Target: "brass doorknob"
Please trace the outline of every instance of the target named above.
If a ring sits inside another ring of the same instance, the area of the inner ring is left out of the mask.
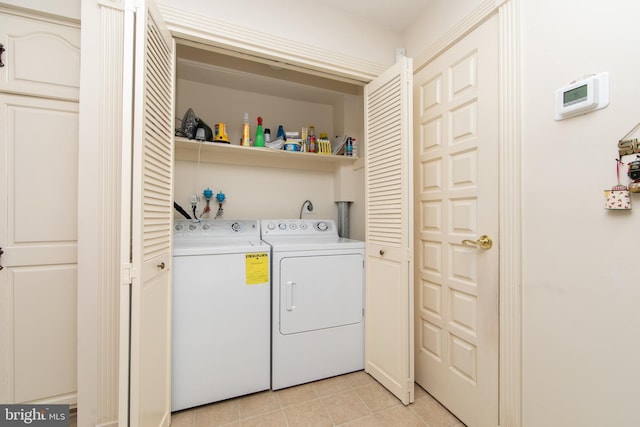
[[[482,249],[487,250],[491,248],[493,243],[492,238],[487,235],[482,235],[479,239],[475,241],[466,239],[462,241],[462,244],[466,246],[470,246],[479,247]]]
[[[162,262],[161,263],[157,265],[157,268],[161,270],[163,270],[165,268],[165,264],[166,263]]]

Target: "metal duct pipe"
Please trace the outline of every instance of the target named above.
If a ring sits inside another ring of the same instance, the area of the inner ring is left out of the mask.
[[[350,204],[354,202],[351,201],[336,201],[338,209],[338,214],[337,229],[339,237],[350,238],[350,226],[349,221],[350,215]]]

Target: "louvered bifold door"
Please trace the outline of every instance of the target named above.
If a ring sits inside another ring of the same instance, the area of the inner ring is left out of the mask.
[[[412,87],[412,60],[402,57],[394,66],[368,85],[365,90],[366,104],[365,122],[366,132],[366,231],[367,247],[365,333],[365,370],[401,400],[405,405],[413,401],[413,310],[412,237],[413,233],[412,202]]]
[[[132,187],[132,258],[133,274],[131,290],[131,349],[129,425],[134,426],[165,426],[170,424],[171,371],[171,254],[173,143],[174,41],[153,5],[139,2],[135,12],[135,66],[133,116]]]

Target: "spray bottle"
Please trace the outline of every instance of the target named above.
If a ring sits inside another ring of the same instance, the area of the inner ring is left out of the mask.
[[[265,145],[264,134],[262,125],[262,121],[263,121],[262,117],[258,117],[257,120],[258,124],[256,129],[256,133],[254,145],[256,147],[264,147]]]
[[[243,127],[241,143],[242,146],[250,146],[251,144],[251,136],[249,120],[249,115],[248,113],[244,113],[243,123]]]

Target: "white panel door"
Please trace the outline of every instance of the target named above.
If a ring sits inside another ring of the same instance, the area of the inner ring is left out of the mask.
[[[131,319],[129,421],[130,426],[167,426],[170,422],[171,376],[171,249],[173,143],[174,43],[158,12],[150,2],[138,1],[135,13],[135,70],[133,108],[133,125],[131,225],[131,262],[133,274],[131,285]]]
[[[498,425],[498,233],[498,25],[495,16],[415,74],[414,86],[416,150],[415,154],[416,236],[415,320],[416,342],[416,381],[468,426],[494,427]],[[493,239],[493,247],[485,250],[474,244],[484,234]]]
[[[78,103],[72,102],[0,93],[0,241],[3,252],[0,257],[0,338],[0,402],[11,403],[35,402],[72,404],[77,401],[76,370],[76,356],[77,338],[76,330],[77,202]]]
[[[365,370],[407,405],[414,400],[413,365],[413,288],[412,255],[413,251],[412,128],[412,61],[408,58],[401,58],[395,65],[365,87],[366,171],[366,293],[365,316]]]

